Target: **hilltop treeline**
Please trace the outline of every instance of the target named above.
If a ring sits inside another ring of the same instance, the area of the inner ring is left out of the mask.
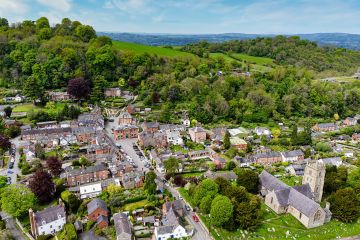
[[[360,66],[360,52],[348,50],[342,48],[328,47],[319,47],[316,43],[306,40],[302,40],[298,37],[294,36],[290,37],[279,36],[272,38],[259,38],[247,40],[237,40],[220,43],[215,43],[201,42],[184,46],[181,50],[193,53],[199,56],[208,56],[208,53],[216,52],[233,53],[244,53],[252,56],[267,57],[274,59],[276,63],[283,65],[292,65],[298,67],[305,67],[317,72],[328,71],[326,70],[342,73],[354,73],[355,69]]]
[[[92,27],[67,19],[52,27],[46,18],[43,17],[35,21],[26,21],[16,24],[9,25],[6,19],[0,19],[0,86],[20,89],[31,99],[42,99],[46,90],[65,90],[71,80],[80,84],[89,84],[86,88],[91,92],[84,97],[87,102],[99,103],[104,97],[103,92],[106,87],[119,87],[130,90],[139,95],[137,100],[146,106],[161,108],[159,120],[166,122],[174,120],[173,111],[178,110],[186,110],[192,118],[204,123],[210,123],[222,120],[236,122],[266,122],[272,119],[280,120],[291,117],[311,117],[332,118],[335,112],[342,117],[356,113],[360,108],[360,89],[357,83],[349,84],[325,83],[312,81],[313,77],[309,71],[289,66],[278,66],[268,73],[255,73],[250,77],[232,74],[232,69],[241,67],[238,62],[228,62],[221,58],[213,59],[209,58],[179,57],[170,58],[147,54],[136,54],[115,48],[108,37],[98,37]],[[213,46],[223,46],[221,45],[204,44],[204,49]],[[218,76],[217,71],[222,71],[224,75]],[[285,57],[283,61],[291,61]]]

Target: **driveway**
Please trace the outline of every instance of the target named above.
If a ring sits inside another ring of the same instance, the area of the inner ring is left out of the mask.
[[[20,137],[19,137],[12,139],[11,142],[15,147],[15,159],[13,168],[11,169],[8,168],[1,171],[0,174],[7,177],[11,177],[11,184],[16,184],[17,180],[17,175],[21,176],[21,171],[18,167],[18,166],[20,155],[18,150],[19,146]],[[10,158],[8,163],[8,167],[10,162],[11,156],[9,156]],[[12,173],[9,173],[10,172]]]

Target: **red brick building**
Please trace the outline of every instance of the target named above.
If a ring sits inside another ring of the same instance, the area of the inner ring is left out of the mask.
[[[99,199],[96,198],[87,204],[88,213],[87,218],[92,221],[97,223],[98,227],[101,229],[108,226],[108,222],[109,212],[105,203],[103,200]]]
[[[74,186],[92,182],[108,179],[110,175],[108,168],[102,164],[97,165],[79,169],[75,169],[65,173],[66,178],[68,187],[69,186]]]
[[[115,129],[113,131],[114,136],[116,140],[132,138],[137,138],[138,136],[139,129],[137,126],[133,125],[123,125],[119,126]]]

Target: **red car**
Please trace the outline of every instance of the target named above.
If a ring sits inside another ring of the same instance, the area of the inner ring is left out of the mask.
[[[194,214],[192,217],[195,222],[199,222],[199,221],[198,217]]]

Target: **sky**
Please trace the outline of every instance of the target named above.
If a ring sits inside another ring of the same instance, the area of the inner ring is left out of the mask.
[[[35,20],[42,16],[47,17],[52,25],[56,24],[66,17],[93,26],[96,31],[117,32],[158,33],[202,34],[207,33],[247,33],[270,34],[285,34],[331,32],[355,33],[360,35],[360,0],[0,0],[0,16],[8,19],[11,23],[26,20]]]

